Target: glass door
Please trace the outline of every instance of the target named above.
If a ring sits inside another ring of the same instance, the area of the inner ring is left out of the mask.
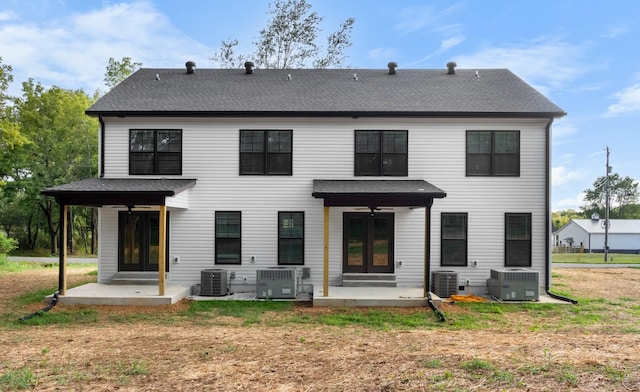
[[[120,212],[119,217],[119,271],[158,271],[159,255],[159,212]],[[167,236],[167,250],[166,255],[168,255],[168,233]],[[168,272],[168,261],[167,264],[166,262]]]
[[[343,217],[344,224],[343,231],[343,273],[390,273],[394,272],[393,261],[394,213],[389,213],[345,213]]]

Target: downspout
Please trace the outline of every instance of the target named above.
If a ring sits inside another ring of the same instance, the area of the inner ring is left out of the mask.
[[[578,304],[577,300],[565,297],[555,294],[550,291],[551,281],[551,257],[550,240],[549,235],[551,231],[551,198],[550,193],[551,185],[550,177],[551,169],[550,165],[551,157],[551,125],[554,119],[550,117],[545,129],[546,157],[545,167],[546,171],[545,180],[546,184],[545,195],[545,224],[546,228],[545,233],[545,290],[546,294],[553,298],[564,301],[570,302],[573,304]]]
[[[105,124],[102,116],[99,116],[98,121],[99,119],[100,127],[100,144],[99,142],[100,170],[99,177],[103,179],[105,172],[105,163],[104,154],[105,132]]]
[[[433,200],[432,198],[425,208],[424,238],[424,278],[423,276],[424,284],[424,298],[429,297],[430,287],[430,264],[431,260],[430,255],[430,238],[431,216],[431,208],[433,204]]]
[[[59,219],[60,225],[59,248],[59,269],[58,290],[53,295],[50,303],[41,309],[26,316],[19,318],[19,321],[23,322],[32,318],[39,316],[55,307],[58,301],[59,295],[65,290],[66,282],[65,275],[66,277],[66,237],[66,228],[64,223],[66,223],[66,208],[62,201],[58,198],[57,202],[59,203],[60,215]]]

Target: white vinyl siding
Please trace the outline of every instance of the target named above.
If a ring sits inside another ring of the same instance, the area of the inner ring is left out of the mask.
[[[423,179],[444,190],[448,197],[434,200],[430,224],[431,270],[444,269],[458,271],[461,281],[468,279],[476,287],[484,286],[490,269],[504,266],[504,212],[532,213],[532,267],[540,272],[541,285],[544,280],[545,245],[548,240],[545,215],[546,159],[545,134],[546,120],[482,119],[282,119],[128,118],[105,118],[105,178],[128,177],[129,128],[182,128],[182,175],[167,178],[197,178],[196,186],[188,191],[188,203],[175,203],[184,210],[170,207],[170,260],[180,256],[180,263],[170,263],[171,282],[187,284],[198,283],[201,269],[221,267],[214,264],[214,211],[242,211],[242,265],[222,266],[237,273],[232,283],[236,291],[255,289],[255,270],[277,266],[277,235],[278,211],[304,211],[305,223],[305,267],[311,267],[310,283],[321,286],[323,273],[323,200],[311,197],[313,179],[363,179],[354,176],[354,129],[408,130],[408,177],[367,177],[367,179]],[[465,177],[465,140],[466,130],[520,130],[520,177]],[[293,129],[293,171],[291,176],[239,176],[239,129]],[[395,207],[395,274],[399,286],[421,286],[423,282],[425,208],[413,209]],[[440,267],[440,212],[468,212],[468,267]],[[117,235],[117,209],[105,207],[101,216],[101,269],[100,280],[106,282],[117,268]],[[332,207],[330,212],[329,284],[341,285],[342,267],[342,212],[361,210]]]

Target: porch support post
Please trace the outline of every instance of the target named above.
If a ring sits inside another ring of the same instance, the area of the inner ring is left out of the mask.
[[[429,290],[430,266],[430,220],[431,216],[430,211],[430,206],[425,207],[424,247],[424,292],[423,296],[426,298],[428,295]]]
[[[329,278],[329,207],[324,206],[324,257],[323,280],[323,296],[328,298],[329,292],[329,286],[328,282]]]
[[[67,215],[68,207],[66,204],[60,203],[60,219],[59,217],[60,227],[59,229],[60,233],[59,256],[59,282],[58,286],[59,291],[59,295],[66,295],[67,287],[67,243],[68,239],[67,232]]]
[[[158,271],[159,275],[158,279],[159,285],[159,296],[164,296],[165,292],[165,281],[166,259],[166,205],[161,205],[159,212],[159,250]]]

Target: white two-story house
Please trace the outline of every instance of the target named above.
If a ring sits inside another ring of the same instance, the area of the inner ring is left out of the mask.
[[[351,274],[370,275],[400,287],[429,287],[432,271],[444,270],[457,272],[459,288],[484,294],[491,268],[522,267],[539,272],[541,290],[550,286],[550,161],[551,123],[565,112],[507,69],[497,69],[398,69],[392,62],[387,69],[252,69],[196,69],[191,61],[183,69],[140,69],[87,109],[87,114],[99,118],[99,177],[43,190],[44,194],[56,197],[61,206],[86,205],[99,207],[98,282],[106,284],[123,272],[157,271],[161,284],[198,285],[203,269],[227,270],[229,291],[255,291],[256,271],[276,267],[295,268],[303,279],[297,290],[321,287],[325,296],[332,286],[342,286]]]

